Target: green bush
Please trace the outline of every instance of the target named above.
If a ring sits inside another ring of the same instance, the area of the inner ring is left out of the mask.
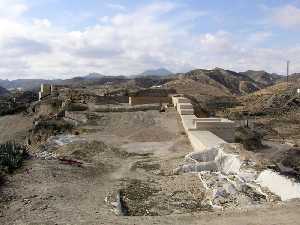
[[[21,145],[17,144],[13,142],[8,142],[4,144],[0,144],[0,170],[3,171],[10,173],[21,166],[23,161],[27,156],[27,152],[25,148]]]

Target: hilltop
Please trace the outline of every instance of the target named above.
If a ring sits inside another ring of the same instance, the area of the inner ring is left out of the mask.
[[[7,80],[0,80],[0,86],[1,86],[7,89],[15,88],[21,88],[25,90],[30,90],[38,88],[42,82],[43,83],[77,86],[90,85],[101,85],[111,83],[118,85],[126,84],[131,87],[149,87],[157,85],[165,85],[179,90],[184,93],[193,95],[195,93],[216,96],[222,96],[243,95],[254,92],[261,89],[274,84],[282,79],[282,77],[278,75],[269,73],[262,71],[248,71],[241,73],[236,72],[219,68],[211,70],[198,69],[182,74],[174,74],[170,71],[162,68],[155,70],[148,70],[137,76],[109,76],[97,73],[91,73],[85,76],[81,76],[63,80],[59,79],[55,80],[35,79],[20,79],[11,81]]]
[[[173,74],[172,72],[164,68],[158,68],[160,69],[147,70],[140,74],[138,75],[141,76],[167,76]]]

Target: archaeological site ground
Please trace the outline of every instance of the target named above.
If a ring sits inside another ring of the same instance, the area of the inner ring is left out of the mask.
[[[196,70],[188,73],[159,77],[103,77],[92,80],[83,78],[54,83],[45,81],[41,85],[25,90],[6,90],[0,97],[0,166],[1,170],[0,191],[0,224],[14,225],[97,224],[245,224],[253,225],[300,224],[300,108],[299,75],[295,75],[289,83],[279,77],[267,83],[260,80],[265,79],[266,73],[240,74],[218,68],[214,70]]]

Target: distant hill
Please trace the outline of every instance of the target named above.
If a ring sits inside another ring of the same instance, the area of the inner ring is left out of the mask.
[[[5,96],[10,94],[10,92],[6,89],[0,86],[0,96]]]
[[[167,76],[173,74],[172,72],[164,68],[158,68],[160,69],[148,70],[147,70],[142,73],[138,75],[140,76]]]
[[[247,76],[233,71],[217,68],[212,70],[197,69],[184,74],[177,75],[172,81],[165,85],[169,88],[173,88],[177,89],[181,92],[188,94],[192,94],[214,96],[225,96],[242,95],[256,91],[260,89],[261,85],[257,82]]]
[[[289,76],[289,81],[296,82],[300,82],[300,73],[296,73]],[[286,78],[286,77],[284,77],[283,79],[285,82]],[[299,85],[300,87],[300,84]]]
[[[97,73],[92,73],[88,74],[88,75],[83,77],[83,78],[88,79],[99,79],[104,77],[105,75]]]
[[[283,77],[275,74],[270,74],[263,71],[248,71],[240,73],[219,68],[216,68],[212,70],[199,69],[193,70],[187,73],[177,74],[172,74],[172,72],[162,68],[161,69],[145,71],[142,75],[129,77],[121,76],[107,76],[97,73],[91,73],[85,76],[80,76],[63,80],[28,79],[20,79],[11,81],[7,80],[0,80],[0,86],[9,89],[21,88],[25,90],[37,90],[40,86],[41,83],[68,85],[76,87],[81,86],[112,84],[126,86],[132,88],[148,88],[154,86],[162,85],[167,88],[171,88],[175,89],[180,93],[184,93],[193,95],[218,96],[229,96],[231,97],[245,95],[256,91],[282,81]],[[293,79],[297,80],[300,74],[295,74],[290,76],[291,81]]]
[[[0,78],[0,86],[1,86],[7,89],[14,89],[21,88],[24,90],[35,90],[39,89],[40,85],[43,83],[51,84],[64,85],[77,86],[84,85],[88,85],[99,84],[99,85],[112,82],[123,82],[123,80],[129,79],[123,76],[105,76],[101,74],[93,73],[92,73],[86,76],[81,76],[63,80],[61,79],[54,80],[38,79],[21,79],[9,81],[10,80],[1,80]]]
[[[219,68],[216,68],[212,70],[199,69],[193,70],[187,73],[172,76],[173,80],[165,85],[171,88],[179,89],[181,93],[182,92],[189,94],[197,93],[201,95],[220,96],[230,96],[234,95],[236,96],[245,95],[257,91],[261,89],[275,84],[281,80],[282,76],[275,74],[270,74],[264,71],[248,71],[239,73],[232,71]]]
[[[276,84],[281,78],[282,80],[282,76],[273,73],[271,74],[264,71],[257,71],[249,70],[245,72],[240,73],[252,79],[256,82],[265,87]]]
[[[5,80],[0,80],[0,86],[1,86],[7,89],[14,89],[21,88],[25,90],[33,90],[39,88],[39,86],[43,83],[47,83],[51,84],[58,83],[62,80],[54,80],[36,79],[18,79],[16,80],[11,80],[13,81]]]

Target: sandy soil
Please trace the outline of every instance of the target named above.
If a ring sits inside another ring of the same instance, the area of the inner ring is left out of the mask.
[[[34,159],[26,161],[25,166],[9,177],[0,190],[0,224],[14,225],[63,224],[222,224],[247,224],[251,225],[280,224],[297,224],[300,219],[300,202],[285,203],[244,210],[228,211],[230,210],[210,212],[197,203],[203,199],[203,188],[194,174],[173,176],[172,171],[192,149],[184,132],[178,115],[173,109],[168,112],[161,114],[155,111],[145,112],[100,114],[97,120],[79,129],[83,132],[78,136],[87,141],[81,142],[76,142],[53,149],[53,153],[65,158],[74,160],[81,163],[69,164],[59,160],[50,160]],[[134,216],[117,216],[112,204],[116,199],[117,190],[123,190],[128,204],[129,214]]]

